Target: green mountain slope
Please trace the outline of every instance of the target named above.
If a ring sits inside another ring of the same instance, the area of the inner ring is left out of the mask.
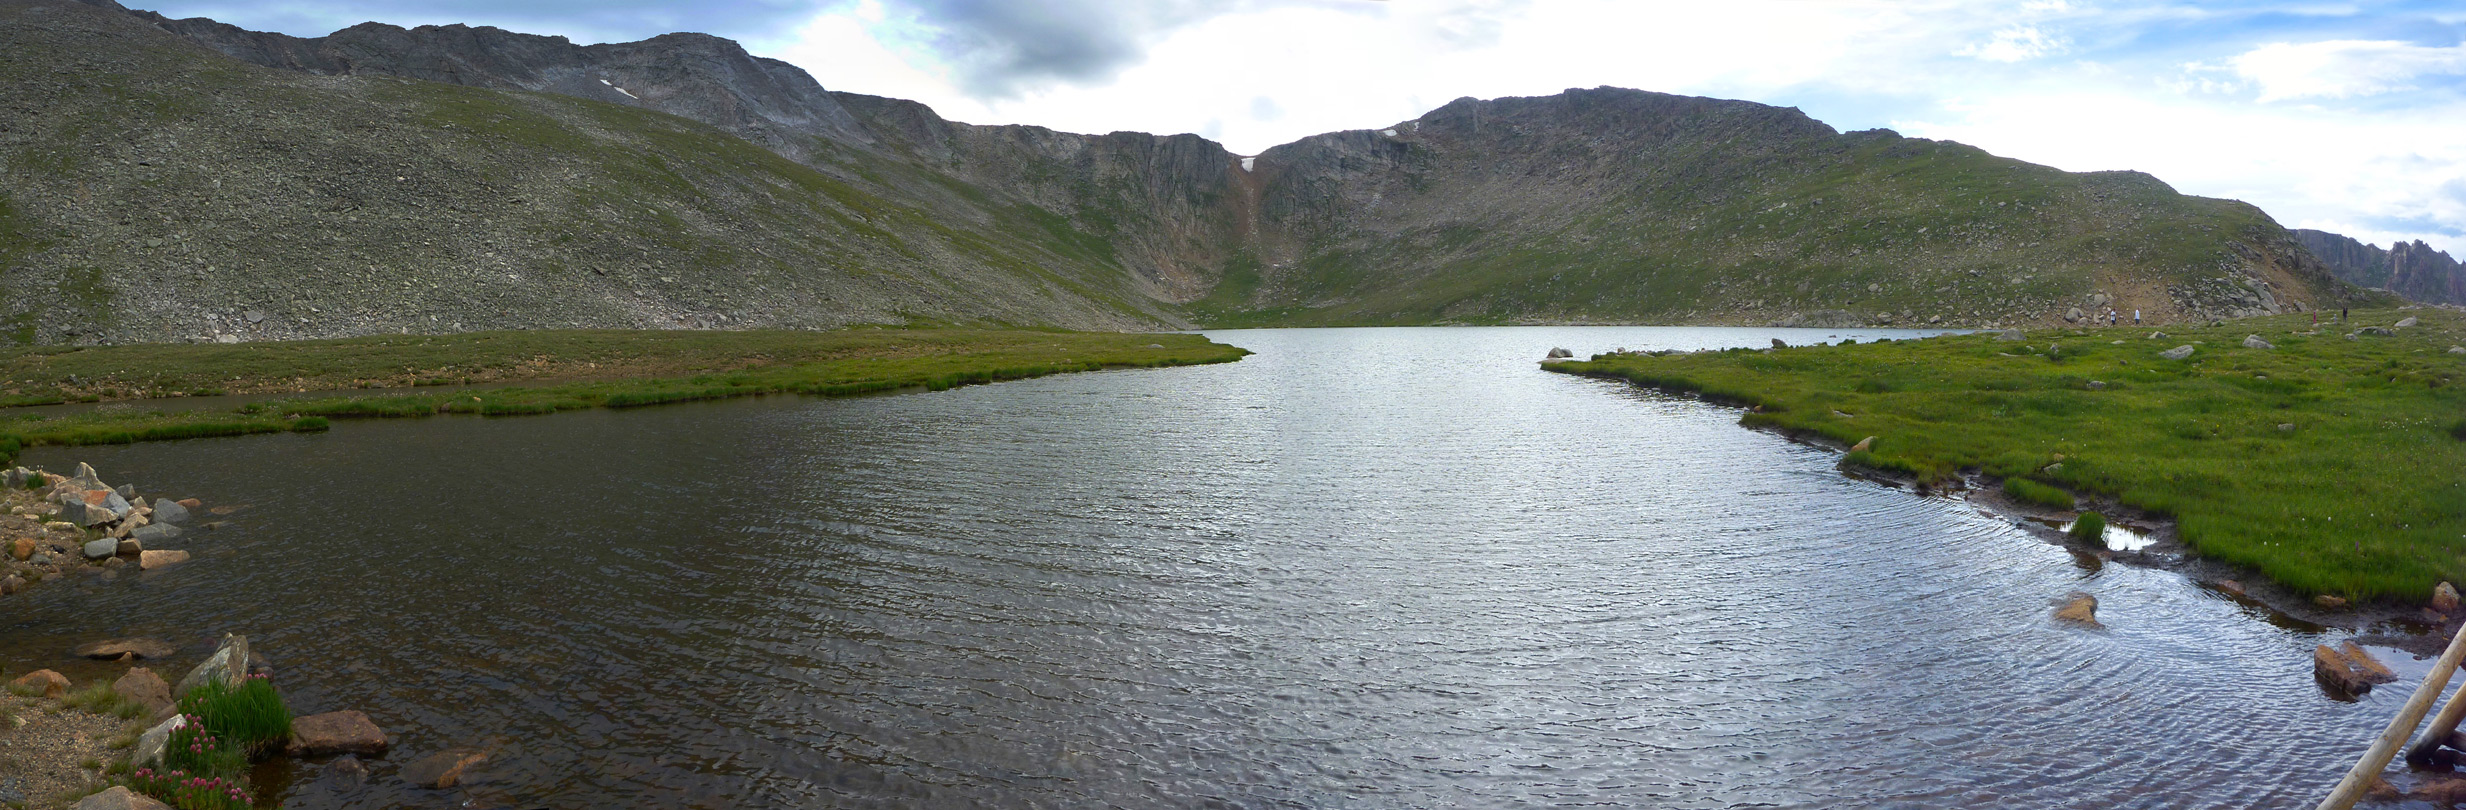
[[[827,91],[800,70],[704,34],[591,46],[488,28],[360,26],[308,40],[126,10],[107,0],[0,0],[0,218],[0,340],[47,343],[258,339],[544,327],[822,328],[859,323],[1022,324],[1111,330],[1247,325],[1581,322],[2009,325],[2058,322],[2113,306],[2158,322],[2297,311],[2356,300],[2286,231],[2245,203],[2183,196],[2141,173],[2072,174],[1884,131],[1842,134],[1789,108],[1605,88],[1534,98],[1458,101],[1387,130],[1328,133],[1244,158],[1196,135],[1094,134],[952,122],[915,102]]]

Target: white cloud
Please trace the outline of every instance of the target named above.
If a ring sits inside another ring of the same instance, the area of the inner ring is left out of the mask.
[[[1989,5],[1961,0],[1738,0],[1729,3],[1639,4],[1617,0],[1430,0],[1377,2],[1258,2],[1174,29],[1145,44],[1140,60],[1104,80],[1044,85],[1001,100],[972,97],[901,2],[872,4],[863,18],[842,9],[754,50],[804,65],[827,87],[917,99],[958,121],[1038,124],[1068,131],[1199,132],[1244,155],[1327,130],[1386,128],[1460,96],[1540,95],[1601,85],[1799,105],[1843,130],[1892,125],[1915,135],[1961,140],[2003,155],[2073,170],[2130,168],[2149,172],[2189,193],[2246,199],[2289,224],[2306,223],[2381,241],[2419,238],[2466,255],[2466,240],[2439,234],[2465,231],[2466,129],[2466,104],[2447,94],[2401,108],[2324,110],[2313,105],[2368,91],[2394,95],[2456,65],[2462,50],[2358,41],[2260,47],[2259,34],[2144,53],[2137,31],[2193,24],[2226,32],[2227,19],[2181,6],[2100,8],[2077,0],[2025,0]],[[2254,103],[2255,89],[2266,98],[2313,98],[2307,105]]]
[[[1972,44],[1954,52],[1955,56],[1964,56],[1997,62],[2014,63],[2064,53],[2069,44],[2061,38],[2047,34],[2035,26],[2025,25],[2011,27],[1995,31],[1988,43]],[[2069,7],[2057,2],[2051,6],[2031,10],[2062,11]]]
[[[2466,239],[2388,227],[2394,221],[2466,223],[2466,196],[2451,191],[2466,181],[2466,130],[2454,123],[2466,119],[2466,103],[2452,103],[2370,118],[2287,113],[2224,99],[2134,98],[2114,92],[2016,93],[1950,108],[1941,119],[1895,122],[1905,134],[1962,141],[1995,152],[2074,171],[2134,169],[2150,172],[2184,193],[2252,201],[2288,227],[2316,227],[2378,242],[2421,238],[2456,255],[2466,254]]]
[[[2306,98],[2347,98],[2418,89],[2413,80],[2426,76],[2466,74],[2466,45],[2443,48],[2388,41],[2336,40],[2297,44],[2279,43],[2267,44],[2229,60],[2239,75],[2261,85],[2260,102]]]

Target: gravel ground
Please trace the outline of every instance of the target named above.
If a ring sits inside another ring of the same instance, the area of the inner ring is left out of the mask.
[[[125,721],[80,710],[61,710],[58,701],[0,693],[0,715],[14,716],[15,720],[0,720],[0,803],[25,802],[25,807],[36,809],[66,807],[72,802],[59,801],[66,793],[81,792],[101,780],[99,772],[82,767],[86,761],[107,762],[115,753],[108,744],[121,733]]]

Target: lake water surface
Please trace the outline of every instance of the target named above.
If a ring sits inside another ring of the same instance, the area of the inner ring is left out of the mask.
[[[186,645],[173,678],[226,631],[250,634],[298,712],[363,709],[399,739],[366,787],[335,791],[306,770],[263,774],[289,808],[429,806],[593,807],[2310,807],[2394,711],[2406,684],[2348,704],[2324,698],[2309,674],[2314,633],[2287,629],[2168,572],[2087,563],[1955,498],[1926,497],[1841,476],[1832,453],[1738,427],[1736,410],[1536,369],[1543,351],[1755,345],[1872,331],[1597,327],[1231,331],[1210,335],[1259,353],[1233,365],[1069,375],[936,393],[833,400],[782,397],[538,417],[344,422],[330,432],[32,452],[26,461],[59,469],[88,459],[113,483],[239,509],[225,528],[172,541],[198,558],[164,570],[52,582],[0,603],[0,665],[104,678],[119,667],[68,660],[67,648],[106,635],[154,635]],[[403,789],[393,769],[451,745],[492,748],[492,760],[454,792]],[[2075,589],[2099,596],[2103,632],[2055,625],[2049,605]],[[2411,683],[2428,665],[2383,653]]]

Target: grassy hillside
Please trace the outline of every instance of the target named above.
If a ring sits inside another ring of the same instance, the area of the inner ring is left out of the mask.
[[[2258,314],[2345,301],[2349,293],[2263,212],[2245,203],[2181,195],[2148,175],[2124,172],[2077,174],[1999,157],[1956,143],[1903,138],[1886,131],[1839,134],[1794,109],[1603,88],[1543,98],[1459,102],[1383,132],[1326,136],[1270,151],[1269,214],[1298,235],[1283,251],[1226,267],[1227,284],[1195,308],[1203,322],[1228,325],[1573,322],[1766,323],[1829,315],[1840,323],[2054,324],[2069,310],[2118,306],[2163,322]]]
[[[1758,406],[1742,423],[1819,435],[1847,444],[1876,436],[1872,449],[1844,460],[1942,482],[1969,470],[2050,485],[2174,516],[2184,540],[2204,556],[2248,566],[2302,592],[2423,600],[2437,581],[2466,582],[2466,352],[2447,351],[2466,342],[2466,317],[2448,310],[2354,312],[2354,325],[2389,326],[2410,315],[2421,324],[2348,340],[2334,323],[2314,332],[2309,316],[2278,316],[2152,335],[2149,328],[2052,330],[2010,342],[1988,333],[1874,344],[1661,355],[1611,355],[1545,365],[1549,370],[1611,377]],[[2166,360],[2159,353],[2185,344],[2195,348],[2185,360]],[[2246,348],[2241,341],[2255,333],[2276,348]]]
[[[0,134],[0,324],[16,342],[159,341],[554,327],[833,326],[916,321],[1147,329],[1176,322],[1168,308],[1139,293],[1114,260],[998,201],[956,216],[939,203],[971,195],[963,182],[937,200],[892,193],[866,175],[899,170],[861,153],[816,166],[797,163],[706,124],[638,108],[549,94],[497,91],[403,79],[318,77],[245,65],[117,13],[73,3],[0,0],[0,109],[22,110]]]
[[[8,404],[238,392],[323,391],[340,388],[394,388],[353,395],[324,394],[254,402],[234,409],[174,410],[127,406],[68,413],[0,409],[0,459],[26,446],[98,444],[327,428],[331,419],[429,416],[439,414],[520,415],[783,393],[836,396],[915,388],[930,389],[1106,368],[1138,368],[1232,362],[1249,353],[1196,335],[945,329],[857,329],[832,332],[767,332],[548,330],[195,346],[47,347],[0,351]],[[485,390],[421,391],[420,386],[507,382]]]

